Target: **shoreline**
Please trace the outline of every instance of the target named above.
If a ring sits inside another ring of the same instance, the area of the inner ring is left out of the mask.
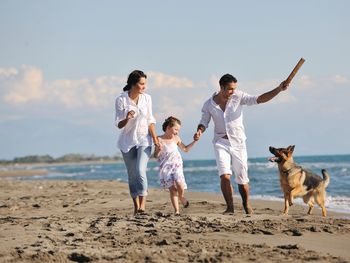
[[[48,175],[50,171],[43,169],[18,169],[14,170],[0,171],[0,179],[20,180],[21,177],[44,176]],[[253,200],[274,201],[278,202],[283,203],[283,198],[275,196],[264,196],[258,195],[256,196],[252,195],[251,198]],[[329,207],[328,205],[327,210],[337,213],[344,214],[348,219],[350,216],[350,211],[344,211],[344,209],[335,207]],[[303,203],[302,199],[298,198],[296,200],[296,204],[307,207],[305,206],[307,205]],[[222,194],[219,192],[204,192],[188,191],[186,192],[199,193],[205,193]],[[93,164],[97,163],[92,163],[79,163],[78,165]],[[127,184],[127,182],[121,181],[114,179],[119,182]],[[149,189],[154,189],[156,190],[160,188],[155,187]],[[77,165],[76,163],[71,163],[71,165]],[[109,179],[100,179],[103,180],[111,180]],[[95,181],[94,180],[85,180],[88,181]],[[236,198],[239,197],[235,195],[234,197]],[[110,161],[105,164],[111,163]],[[66,178],[61,181],[67,180]],[[43,179],[44,181],[48,179]],[[66,165],[68,164],[63,164]]]
[[[234,215],[222,215],[225,207],[223,197],[218,193],[187,192],[186,196],[190,203],[189,209],[181,207],[181,216],[174,216],[167,190],[150,189],[146,207],[146,214],[134,216],[127,184],[115,180],[93,181],[36,181],[0,179],[0,262],[68,262],[75,258],[84,258],[96,262],[120,261],[127,262],[145,261],[154,262],[191,262],[216,260],[220,262],[235,261],[252,261],[277,262],[294,260],[301,261],[315,260],[325,262],[339,262],[350,261],[350,252],[347,248],[350,234],[350,219],[343,218],[345,214],[330,212],[328,218],[322,218],[320,209],[316,208],[313,215],[306,215],[307,208],[297,205],[293,205],[288,216],[280,216],[283,203],[275,201],[251,200],[254,211],[254,215],[245,215],[239,198],[234,199],[235,211]]]
[[[0,169],[10,167],[10,168],[25,167],[34,167],[49,166],[47,167],[55,166],[74,165],[79,165],[98,164],[106,164],[121,163],[124,161],[120,160],[103,160],[101,161],[98,160],[94,161],[87,161],[71,162],[67,162],[47,163],[22,163],[6,164],[2,164],[0,165]]]

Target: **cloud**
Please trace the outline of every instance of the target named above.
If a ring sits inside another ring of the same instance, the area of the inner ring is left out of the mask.
[[[315,82],[311,77],[311,76],[306,75],[302,75],[301,77],[295,80],[295,84],[296,88],[302,88],[300,89],[310,88],[314,86],[315,86]],[[293,84],[294,83],[290,84],[293,85]]]
[[[17,69],[13,68],[7,68],[9,69],[4,68],[0,68],[0,77],[6,77],[6,78],[17,75],[18,73]]]
[[[239,83],[238,84],[238,88],[243,91],[248,93],[249,94],[258,96],[275,88],[280,84],[281,80],[273,79],[264,79],[266,80],[256,81],[243,81]],[[295,97],[289,92],[283,92],[278,96],[273,99],[270,103],[276,104],[285,103],[290,103],[294,101],[295,101]]]
[[[24,118],[33,114],[38,117],[43,116],[60,114],[64,116],[68,113],[80,120],[85,121],[102,114],[113,114],[113,108],[115,97],[121,93],[126,81],[126,76],[99,76],[95,78],[45,80],[43,72],[34,66],[24,65],[18,68],[0,68],[0,98],[2,115],[0,119],[15,119],[19,116]],[[199,118],[202,105],[218,87],[218,77],[214,75],[200,83],[194,81],[186,77],[171,75],[153,71],[147,73],[149,90],[147,92],[152,95],[153,100],[154,114],[159,121],[169,116],[173,115],[190,122],[192,118]],[[323,94],[331,88],[343,86],[349,82],[348,78],[338,75],[319,78],[303,75],[293,81],[287,92],[283,92],[270,102],[275,105],[284,104],[294,104],[303,102],[305,104],[321,102]],[[266,79],[258,81],[243,81],[238,83],[238,88],[252,95],[260,95],[278,86],[281,80],[273,79]],[[338,96],[342,99],[346,90],[342,89]],[[304,89],[302,93],[297,89]]]
[[[47,89],[50,90],[53,95],[53,98],[65,107],[70,109],[73,108],[78,108],[87,106],[95,108],[102,107],[109,107],[112,103],[116,95],[121,88],[122,84],[121,79],[114,77],[100,77],[94,80],[85,79],[75,80],[57,80],[47,84]]]
[[[328,77],[314,78],[312,76],[304,75],[297,79],[292,82],[292,86],[294,82],[297,89],[308,89],[317,87],[317,89],[321,89],[325,86],[328,90],[331,87],[335,88],[342,85],[350,83],[347,77],[337,74],[336,75]]]
[[[192,88],[194,87],[194,83],[190,80],[186,78],[182,77],[178,77],[170,75],[165,74],[160,72],[156,72],[150,71],[151,72],[147,72],[147,74],[149,78],[149,86],[151,89],[168,88]]]
[[[343,84],[348,84],[349,82],[349,80],[344,76],[339,75],[335,75],[332,79],[332,81],[333,83],[342,85]]]
[[[0,114],[0,123],[2,122],[11,121],[15,121],[23,119],[23,116],[19,115],[13,115],[9,114],[9,115],[4,114]]]
[[[18,72],[16,69],[2,69],[1,71],[7,78],[14,77],[13,80],[8,83],[8,93],[4,97],[5,102],[12,104],[19,104],[34,100],[39,100],[44,98],[46,94],[43,88],[43,76],[41,71],[31,66],[23,65]]]
[[[105,107],[110,107],[113,103],[114,99],[121,91],[126,82],[126,77],[116,76],[100,76],[94,79],[60,79],[52,81],[45,81],[42,71],[34,66],[26,65],[22,65],[18,70],[14,68],[0,68],[0,85],[2,89],[0,96],[3,101],[14,106],[19,105],[23,105],[31,102],[44,103],[51,103],[58,104],[68,109],[86,107],[86,106],[94,108]],[[150,90],[157,90],[165,87],[167,91],[174,89],[193,88],[195,84],[190,80],[183,77],[178,77],[158,72],[151,71],[147,73],[149,77],[149,84]]]

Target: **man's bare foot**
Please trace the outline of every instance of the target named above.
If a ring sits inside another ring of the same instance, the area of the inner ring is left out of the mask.
[[[137,214],[141,215],[145,215],[148,214],[144,211],[146,210],[140,209],[137,211]]]
[[[229,214],[228,215],[234,214],[234,208],[227,208],[223,213],[224,215],[227,214],[225,215]]]

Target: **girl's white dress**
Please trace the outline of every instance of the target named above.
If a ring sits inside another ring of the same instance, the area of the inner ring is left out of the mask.
[[[185,179],[183,171],[183,161],[177,145],[175,142],[167,143],[160,139],[159,141],[162,145],[162,150],[159,155],[158,159],[159,163],[159,179],[160,185],[164,188],[169,188],[172,186],[176,186],[175,182],[181,183],[184,185],[184,189],[187,189],[187,185]]]

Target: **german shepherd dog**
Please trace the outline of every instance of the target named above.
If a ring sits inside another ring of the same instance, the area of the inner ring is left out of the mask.
[[[283,213],[284,215],[288,215],[289,206],[293,205],[293,201],[294,197],[302,197],[304,201],[309,207],[308,214],[311,214],[315,202],[322,208],[322,216],[326,218],[327,212],[325,207],[326,189],[330,181],[330,176],[324,168],[322,171],[323,179],[316,174],[306,170],[295,163],[292,156],[295,146],[293,145],[286,148],[275,148],[270,146],[269,150],[274,156],[269,160],[278,164],[280,183],[284,196],[285,205]]]

